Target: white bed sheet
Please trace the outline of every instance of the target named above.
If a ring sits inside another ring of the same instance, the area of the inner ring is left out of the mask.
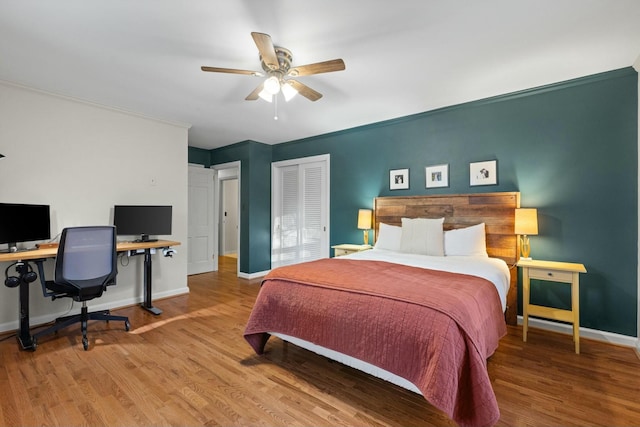
[[[403,388],[422,395],[422,392],[414,384],[407,380],[386,370],[372,364],[339,352],[314,344],[314,343],[281,333],[269,333],[272,335],[305,349],[340,363],[399,386]]]
[[[382,261],[418,267],[477,276],[485,279],[493,283],[497,290],[502,305],[503,313],[506,309],[507,294],[510,286],[510,273],[508,265],[502,259],[480,256],[431,256],[399,252],[382,249],[374,248],[373,249],[354,253],[340,257],[335,259],[353,259]]]
[[[339,259],[355,259],[385,261],[419,267],[472,275],[484,278],[494,284],[498,292],[502,305],[503,313],[506,309],[506,297],[510,284],[510,273],[507,264],[502,260],[488,257],[448,256],[432,256],[404,253],[374,248],[373,249],[354,253],[336,258]],[[389,382],[416,393],[422,394],[418,388],[408,380],[376,366],[355,358],[295,337],[280,333],[270,333],[270,334],[305,349]]]

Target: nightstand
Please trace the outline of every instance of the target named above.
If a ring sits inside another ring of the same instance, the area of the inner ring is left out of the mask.
[[[336,245],[331,247],[334,249],[334,257],[337,257],[353,253],[371,249],[373,247],[370,245],[346,244]]]
[[[580,354],[579,335],[579,273],[587,273],[583,264],[547,261],[535,260],[526,260],[520,259],[516,265],[522,268],[523,278],[523,342],[527,340],[528,323],[529,315],[571,323],[573,326],[573,338],[575,346],[575,353]],[[546,307],[538,305],[530,304],[530,279],[567,283],[571,285],[571,309],[569,310]]]

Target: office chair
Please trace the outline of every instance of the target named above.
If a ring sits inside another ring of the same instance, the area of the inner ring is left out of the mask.
[[[125,322],[125,330],[129,332],[130,324],[127,317],[111,315],[108,310],[93,312],[88,312],[86,301],[101,297],[107,286],[115,284],[117,272],[116,231],[115,226],[85,226],[81,227],[71,227],[63,229],[55,262],[55,275],[53,281],[45,281],[42,266],[43,259],[39,261],[38,266],[44,296],[54,299],[67,297],[82,303],[81,313],[77,315],[66,316],[57,319],[54,325],[33,335],[34,349],[38,337],[56,332],[61,329],[76,323],[81,323],[82,339],[84,350],[88,350],[87,325],[88,320],[121,321]]]

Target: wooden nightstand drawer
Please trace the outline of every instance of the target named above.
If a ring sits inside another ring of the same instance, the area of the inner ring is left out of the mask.
[[[334,257],[337,257],[347,255],[358,252],[371,249],[373,246],[368,245],[344,244],[336,245],[331,247],[334,249]]]
[[[351,253],[353,253],[353,251],[344,249],[336,248],[334,248],[334,256],[337,257],[350,254]]]
[[[555,270],[549,269],[545,269],[529,268],[529,277],[532,279],[545,280],[557,282],[562,282],[571,283],[573,278],[573,272]]]

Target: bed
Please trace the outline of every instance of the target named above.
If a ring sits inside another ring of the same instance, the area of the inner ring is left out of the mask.
[[[500,338],[506,334],[506,323],[515,323],[516,276],[513,267],[518,251],[516,237],[513,233],[514,209],[520,206],[519,192],[429,196],[379,197],[374,200],[374,221],[377,240],[374,249],[338,258],[325,259],[273,269],[265,278],[245,330],[245,338],[258,354],[262,354],[268,339],[272,335],[421,394],[460,425],[479,426],[496,424],[500,415],[486,367],[486,361],[497,348]]]

